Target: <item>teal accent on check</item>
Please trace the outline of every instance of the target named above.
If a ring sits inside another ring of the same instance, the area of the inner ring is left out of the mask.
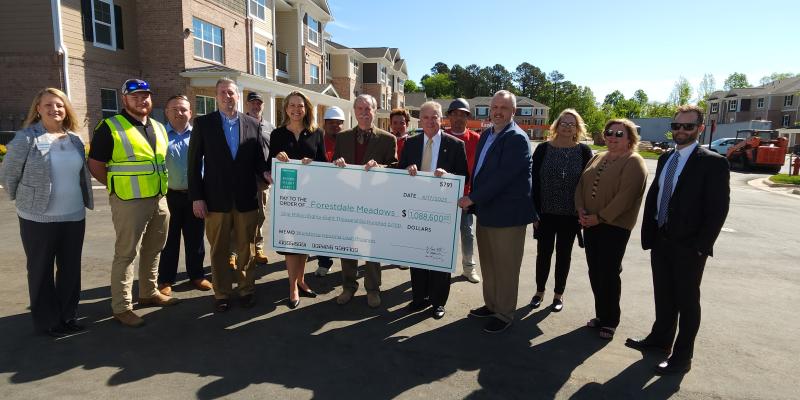
[[[292,190],[297,190],[297,169],[291,169],[285,168],[281,169],[280,186],[281,189]]]

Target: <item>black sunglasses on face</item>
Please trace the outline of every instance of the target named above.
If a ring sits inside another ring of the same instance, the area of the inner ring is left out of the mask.
[[[131,92],[135,90],[149,90],[149,85],[147,82],[139,81],[140,82],[134,81],[130,81],[126,83],[126,88],[128,92]]]
[[[620,130],[615,131],[610,129],[604,132],[604,133],[606,137],[610,137],[614,136],[618,138],[620,138],[624,137],[626,131]]]
[[[697,123],[671,123],[670,126],[673,131],[681,129],[688,131],[693,130],[697,127]]]

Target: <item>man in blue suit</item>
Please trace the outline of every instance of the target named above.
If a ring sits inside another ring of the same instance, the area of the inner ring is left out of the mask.
[[[531,199],[531,153],[528,137],[512,119],[516,110],[516,96],[505,90],[500,90],[493,96],[490,106],[490,116],[494,126],[483,133],[477,147],[471,193],[459,199],[459,207],[473,210],[477,218],[476,237],[483,274],[483,294],[485,305],[470,311],[469,316],[490,319],[483,330],[489,333],[500,333],[511,325],[516,308],[520,269],[524,251],[526,227],[537,218]]]

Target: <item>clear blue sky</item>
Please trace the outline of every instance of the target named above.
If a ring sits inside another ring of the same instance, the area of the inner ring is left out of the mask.
[[[687,78],[695,91],[705,73],[713,73],[718,89],[730,73],[741,72],[746,74],[751,84],[756,85],[761,78],[773,72],[800,72],[800,38],[797,19],[800,14],[800,0],[692,0],[640,1],[624,0],[524,1],[520,0],[460,1],[414,0],[399,1],[381,0],[329,0],[335,21],[327,26],[333,40],[350,47],[397,47],[407,62],[409,78],[417,82],[438,61],[465,66],[473,63],[481,66],[502,64],[511,72],[525,60],[547,72],[558,70],[575,84],[590,87],[600,103],[606,94],[618,88],[629,98],[636,89],[644,89],[651,100],[666,101],[676,80],[683,76]]]

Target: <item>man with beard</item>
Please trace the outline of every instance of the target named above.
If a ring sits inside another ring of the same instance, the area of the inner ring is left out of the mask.
[[[165,196],[168,183],[165,163],[168,141],[166,129],[162,124],[149,117],[152,110],[152,98],[148,83],[138,79],[127,80],[121,90],[124,109],[121,113],[105,119],[98,124],[92,138],[88,163],[91,174],[108,188],[112,219],[116,235],[114,254],[111,270],[111,289],[113,317],[125,326],[136,327],[143,325],[144,320],[132,311],[133,260],[139,255],[139,305],[169,306],[178,303],[177,299],[165,295],[157,290],[157,278],[160,253],[166,242],[169,213]]]
[[[699,328],[701,316],[700,285],[707,257],[713,256],[713,246],[726,219],[730,199],[729,168],[727,159],[698,145],[697,138],[704,130],[703,111],[695,106],[680,106],[674,116],[670,127],[677,148],[659,157],[655,179],[646,197],[641,234],[642,248],[651,251],[651,266],[653,278],[655,309],[655,321],[648,336],[642,339],[627,338],[626,346],[642,351],[654,350],[671,356],[655,367],[656,374],[682,374],[690,371],[695,338]]]

